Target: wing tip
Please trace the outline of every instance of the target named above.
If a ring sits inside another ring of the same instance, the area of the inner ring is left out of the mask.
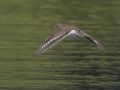
[[[102,44],[95,40],[93,40],[93,42],[95,45],[97,47],[102,50],[106,50],[106,49]]]
[[[105,50],[107,49],[102,45],[103,46],[97,46],[98,48],[104,51]]]
[[[35,57],[39,55],[37,54],[32,55]]]
[[[39,53],[37,51],[33,56],[35,57],[39,55]]]
[[[39,49],[38,49],[33,56],[35,57],[42,53],[43,52]]]

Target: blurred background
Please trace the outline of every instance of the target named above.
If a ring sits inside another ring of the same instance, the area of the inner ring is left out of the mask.
[[[120,88],[120,0],[0,0],[0,61],[0,90],[119,90]],[[71,24],[78,27],[85,32],[89,34],[94,38],[100,42],[106,47],[105,51],[100,50],[93,45],[87,41],[80,38],[74,38],[68,37],[40,55],[36,57],[33,56],[36,51],[46,38],[55,31],[54,26],[57,23]]]

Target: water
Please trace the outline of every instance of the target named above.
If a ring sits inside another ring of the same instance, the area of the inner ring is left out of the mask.
[[[0,0],[0,42],[1,40],[0,49],[1,50],[0,57],[0,89],[3,90],[98,90],[102,89],[109,90],[118,90],[120,87],[120,65],[119,67],[120,61],[120,39],[119,35],[120,31],[120,0],[109,1],[111,0],[104,0],[99,1],[95,0],[90,1],[88,0],[75,0],[71,1],[65,0],[28,0],[30,1],[24,0],[17,1],[15,0]],[[106,50],[104,51],[98,49],[88,42],[81,38],[71,38],[69,37],[60,42],[53,47],[43,53],[37,57],[33,57],[34,53],[46,38],[46,37],[51,34],[56,30],[52,27],[57,23],[65,23],[74,25],[78,27],[87,33],[100,42],[106,47]]]

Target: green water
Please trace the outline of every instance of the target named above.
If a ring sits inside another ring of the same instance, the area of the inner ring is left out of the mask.
[[[120,1],[118,0],[57,0],[0,0],[0,61],[0,90],[119,90],[120,86]],[[81,38],[72,38],[68,37],[40,55],[36,57],[33,57],[34,53],[46,38],[49,35],[55,31],[52,27],[57,23],[65,23],[74,25],[78,27],[99,41],[105,46],[107,50],[105,51],[100,50]]]

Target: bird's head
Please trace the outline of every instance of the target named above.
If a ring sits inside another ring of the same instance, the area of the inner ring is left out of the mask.
[[[63,26],[63,24],[57,23],[59,24],[55,24],[54,28],[58,29],[56,30],[61,30]]]

